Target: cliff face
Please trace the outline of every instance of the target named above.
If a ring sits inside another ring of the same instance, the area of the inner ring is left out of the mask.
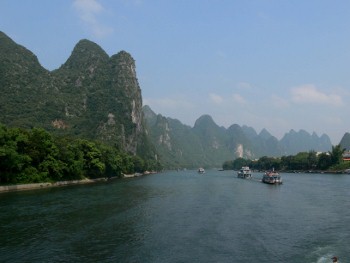
[[[25,127],[42,127],[60,134],[64,134],[100,140],[118,146],[123,150],[136,154],[139,150],[145,135],[145,129],[143,123],[141,90],[136,75],[135,62],[131,55],[124,51],[110,57],[96,44],[88,40],[81,40],[74,48],[70,57],[59,69],[50,72],[42,67],[33,53],[13,41],[0,31],[0,91],[6,96],[1,96],[0,107],[1,111],[0,122],[10,126]],[[141,151],[147,151],[144,147]]]
[[[114,120],[109,119],[119,124],[122,132],[123,145],[129,152],[136,152],[138,143],[137,139],[144,133],[142,109],[142,99],[141,92],[136,75],[135,62],[131,55],[124,51],[122,51],[111,57],[109,63],[111,71],[111,90],[115,93],[115,97],[112,97],[115,106],[119,113]],[[109,116],[112,116],[113,112],[108,112]]]

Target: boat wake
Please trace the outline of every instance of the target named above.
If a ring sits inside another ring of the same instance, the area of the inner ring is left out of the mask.
[[[319,247],[315,252],[314,250],[313,255],[317,257],[317,259],[316,263],[327,263],[332,262],[332,257],[334,257],[335,256],[334,251],[330,246],[325,246],[327,247]],[[341,263],[341,260],[338,260],[338,263]]]
[[[332,257],[334,256],[330,254],[326,254],[328,255],[322,256],[317,260],[317,263],[327,263],[332,262]],[[341,263],[340,259],[339,261],[338,259],[338,263]]]

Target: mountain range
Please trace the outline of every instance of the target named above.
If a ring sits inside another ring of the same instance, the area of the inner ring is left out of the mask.
[[[143,109],[146,122],[147,122],[150,139],[164,163],[168,166],[173,168],[180,167],[197,167],[201,166],[216,167],[220,167],[225,160],[232,160],[239,157],[253,159],[265,156],[276,157],[283,156],[294,155],[300,152],[313,150],[323,152],[331,150],[332,145],[329,137],[324,134],[320,137],[315,133],[310,134],[303,130],[297,132],[292,130],[285,134],[281,140],[273,136],[264,128],[259,134],[251,127],[234,124],[227,128],[218,126],[210,115],[204,115],[197,119],[193,127],[183,124],[178,120],[165,117],[160,114],[155,114],[149,106],[144,106]]]
[[[332,146],[329,137],[325,135],[310,134],[303,130],[298,131],[290,130],[280,141],[265,129],[258,133],[251,127],[234,124],[227,128],[218,126],[210,115],[204,115],[197,119],[193,127],[183,124],[178,120],[155,114],[149,106],[142,106],[141,90],[137,79],[135,61],[129,53],[122,51],[109,57],[104,50],[94,42],[85,39],[78,42],[66,62],[54,71],[49,71],[42,67],[34,54],[24,47],[16,43],[4,33],[0,31],[0,122],[11,127],[20,127],[24,128],[41,127],[57,135],[73,136],[96,140],[115,146],[124,151],[147,158],[158,158],[166,168],[193,167],[220,167],[224,161],[240,157],[253,159],[263,156],[275,156],[292,155],[302,151],[330,151]],[[350,134],[346,134],[342,141],[350,149]]]

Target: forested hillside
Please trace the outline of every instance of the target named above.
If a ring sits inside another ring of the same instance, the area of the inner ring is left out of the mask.
[[[142,109],[142,101],[141,92],[136,75],[135,62],[131,55],[124,51],[110,57],[96,44],[88,40],[81,40],[74,48],[70,57],[60,68],[51,72],[43,68],[34,54],[22,46],[17,44],[2,32],[0,32],[0,100],[0,122],[10,127],[19,127],[26,128],[41,127],[55,134],[73,136],[77,138],[82,138],[96,140],[110,144],[123,151],[149,159],[155,159],[154,149],[149,142],[145,132]]]
[[[51,182],[57,181],[104,177],[114,177],[137,172],[141,173],[147,170],[156,170],[161,169],[159,163],[154,160],[144,160],[137,156],[128,154],[111,145],[107,145],[103,143],[79,138],[55,136],[41,128],[34,128],[30,130],[15,128],[9,128],[0,124],[0,184]]]
[[[204,115],[197,119],[193,127],[183,124],[178,120],[167,118],[159,114],[155,114],[149,106],[144,106],[144,112],[148,127],[150,138],[156,148],[160,158],[166,167],[177,168],[186,167],[190,168],[197,167],[221,167],[225,161],[238,158],[255,159],[265,156],[274,157],[286,156],[296,154],[300,152],[316,151],[325,152],[331,150],[332,145],[328,136],[324,134],[319,137],[316,133],[310,134],[303,130],[297,132],[293,130],[289,132],[280,140],[273,136],[264,128],[259,134],[251,127],[234,124],[227,128],[218,126],[210,115]]]

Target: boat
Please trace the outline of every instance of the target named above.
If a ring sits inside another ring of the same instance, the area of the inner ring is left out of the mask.
[[[272,171],[268,171],[264,173],[262,180],[263,183],[270,184],[282,184],[282,179],[279,173],[273,170]]]
[[[237,177],[242,178],[251,178],[251,171],[249,167],[248,166],[244,166],[238,171],[237,176]]]
[[[198,173],[202,174],[206,173],[205,172],[204,168],[200,167],[198,170]]]

